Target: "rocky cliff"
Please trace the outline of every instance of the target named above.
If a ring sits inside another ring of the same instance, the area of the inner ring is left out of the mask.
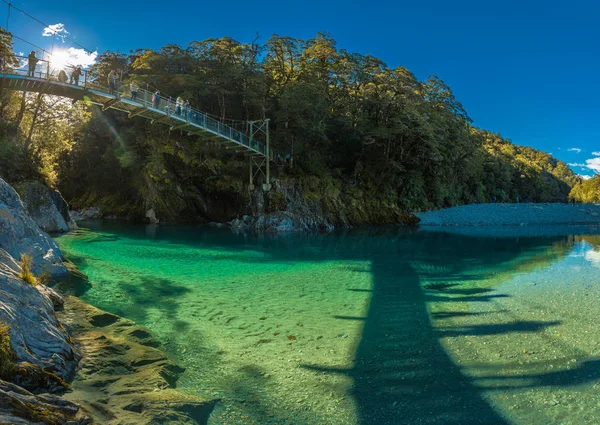
[[[37,226],[36,221],[49,230],[68,228],[69,218],[60,213],[60,200],[53,201],[46,186],[30,183],[20,187],[28,203],[23,203],[16,191],[0,178],[0,424],[28,425],[89,424],[143,424],[172,423],[193,425],[206,424],[215,402],[184,394],[175,389],[177,379],[182,370],[171,362],[158,348],[161,344],[153,339],[147,330],[121,318],[96,309],[71,296],[64,299],[52,289],[42,284],[36,276],[62,277],[69,274],[61,252],[55,242]],[[20,259],[24,253],[31,258],[30,273],[27,264]],[[77,377],[72,386],[68,382]],[[36,219],[29,216],[30,211]]]
[[[46,271],[51,276],[65,275],[67,270],[62,261],[63,257],[55,242],[48,237],[26,213],[26,209],[14,189],[0,178],[0,323],[2,331],[3,350],[0,380],[0,423],[18,424],[63,423],[70,420],[80,424],[87,423],[88,419],[78,413],[78,406],[51,394],[66,390],[65,381],[73,377],[78,357],[72,338],[55,316],[55,307],[60,307],[62,300],[53,290],[29,278],[29,283],[22,279],[24,271],[18,261],[23,253],[32,257],[31,269],[38,275]]]
[[[303,179],[292,178],[284,180],[276,180],[269,192],[264,192],[260,189],[255,190],[251,197],[251,212],[240,219],[234,219],[231,223],[232,231],[278,232],[297,231],[330,231],[336,228],[375,225],[406,224],[416,224],[419,220],[413,215],[401,209],[394,198],[386,199],[335,179],[325,177],[320,179],[311,177]]]
[[[0,248],[7,252],[17,263],[23,253],[32,257],[33,263],[32,270],[34,274],[39,275],[46,271],[54,276],[67,275],[68,271],[64,264],[64,258],[57,245],[38,225],[28,214],[25,206],[17,193],[13,188],[0,178]]]
[[[136,204],[127,205],[127,201],[123,200],[117,209],[106,199],[91,196],[76,202],[81,211],[76,214],[76,219],[97,218],[104,216],[131,218],[153,222],[205,222],[230,223],[233,231],[274,232],[301,231],[330,231],[337,227],[349,227],[378,225],[415,224],[419,219],[401,207],[395,194],[381,194],[376,190],[368,190],[332,177],[306,177],[289,177],[274,180],[270,191],[264,191],[261,184],[250,191],[239,181],[204,187],[180,184],[162,185],[154,182],[142,209],[136,210]]]

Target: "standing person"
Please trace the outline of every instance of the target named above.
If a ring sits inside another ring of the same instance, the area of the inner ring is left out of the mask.
[[[77,66],[73,72],[71,73],[70,80],[70,84],[73,84],[78,85],[79,79],[82,74],[82,70],[81,66]]]
[[[117,80],[118,76],[115,70],[111,70],[107,78],[109,86],[109,93],[111,94],[115,94],[116,90]]]
[[[187,99],[184,103],[184,115],[188,121],[191,117],[191,109],[190,104],[188,100]]]
[[[176,107],[175,111],[177,115],[181,115],[181,110],[183,102],[182,98],[181,97],[177,97],[176,102]]]
[[[40,60],[36,57],[36,53],[33,49],[28,56],[28,71],[27,76],[29,76],[34,77],[35,71],[36,66],[39,61]]]
[[[154,108],[157,109],[159,108],[160,98],[160,91],[158,90],[156,90],[152,97],[153,105]]]
[[[139,91],[139,86],[135,80],[133,80],[130,85],[131,95],[131,99],[132,101],[136,101],[137,97],[138,89]]]
[[[58,81],[62,83],[66,83],[68,79],[66,72],[64,70],[60,70],[58,76]]]

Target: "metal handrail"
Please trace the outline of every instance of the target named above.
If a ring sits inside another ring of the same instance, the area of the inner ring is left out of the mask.
[[[124,99],[138,104],[143,107],[164,113],[170,116],[175,116],[188,123],[205,129],[239,143],[268,157],[265,145],[254,140],[249,136],[211,117],[206,113],[189,106],[185,106],[168,96],[161,96],[158,101],[153,97],[154,93],[150,90],[139,88],[135,97],[131,90],[130,82],[124,82],[117,77],[114,87],[110,87],[108,76],[102,76],[90,70],[82,69],[82,74],[77,79],[72,76],[77,66],[67,65],[62,69],[52,68],[50,60],[38,59],[34,69],[29,68],[27,56],[13,55],[0,55],[0,73],[5,74],[21,75],[34,78],[57,81],[66,84],[74,85],[90,90],[98,90],[113,96],[117,99]],[[10,57],[12,62],[19,61],[19,67],[9,65],[3,57]]]

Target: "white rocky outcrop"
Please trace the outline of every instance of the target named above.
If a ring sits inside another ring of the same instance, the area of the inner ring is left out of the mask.
[[[22,253],[32,257],[33,263],[32,270],[37,276],[47,271],[54,276],[65,275],[69,274],[63,263],[64,258],[58,246],[38,225],[28,214],[25,206],[17,193],[13,188],[0,178],[0,248],[4,250],[13,258],[18,261]]]

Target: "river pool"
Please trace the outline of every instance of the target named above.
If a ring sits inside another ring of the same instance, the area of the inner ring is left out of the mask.
[[[173,226],[148,226],[106,221],[82,223],[82,229],[57,239],[66,256],[90,277],[91,287],[62,285],[93,305],[148,327],[163,344],[162,348],[187,369],[178,382],[178,388],[218,400],[210,425],[292,424],[297,425],[540,424],[599,424],[600,420],[600,241],[599,228],[564,227],[500,229],[360,230],[323,235],[294,234],[263,236],[234,235],[227,229]]]

